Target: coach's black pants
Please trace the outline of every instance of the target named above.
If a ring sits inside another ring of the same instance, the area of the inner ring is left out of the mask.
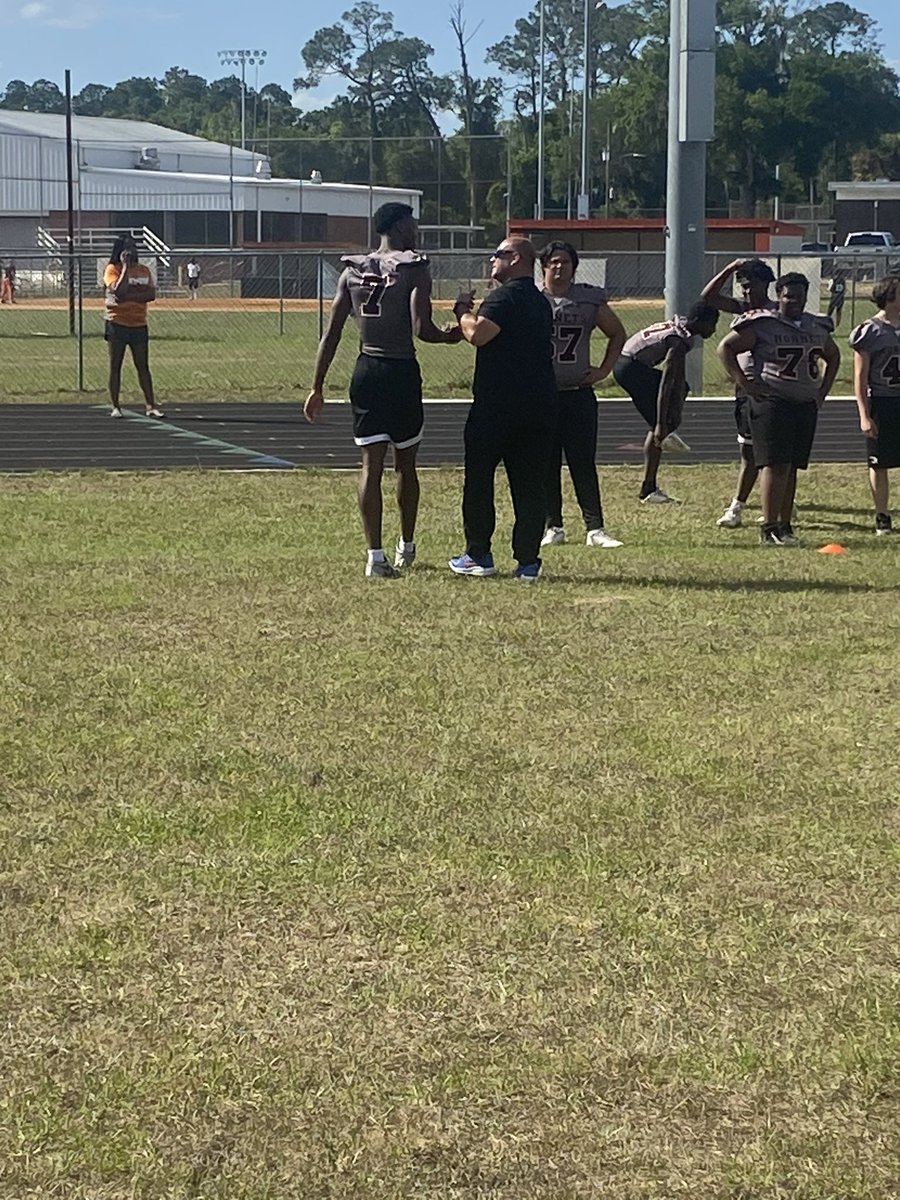
[[[513,557],[521,564],[540,561],[539,549],[544,530],[546,509],[545,492],[547,465],[553,438],[555,413],[552,405],[545,414],[531,418],[517,413],[482,413],[475,405],[471,410],[465,426],[464,442],[465,446],[463,517],[468,554],[479,558],[490,552],[496,521],[494,490],[496,468],[502,462],[506,472],[515,515],[512,537]]]
[[[573,389],[558,393],[558,420],[549,460],[546,487],[547,503],[546,526],[563,527],[561,467],[564,453],[586,530],[602,529],[604,525],[596,463],[596,450],[598,421],[597,402],[592,387]]]

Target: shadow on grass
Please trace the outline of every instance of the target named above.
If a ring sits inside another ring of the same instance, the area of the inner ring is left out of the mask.
[[[646,575],[635,576],[576,575],[556,572],[545,567],[538,584],[540,588],[555,584],[596,584],[602,586],[696,590],[704,592],[735,592],[786,593],[810,591],[823,593],[886,594],[900,591],[900,584],[886,585],[843,582],[836,580],[784,579],[705,579],[689,577],[675,578]],[[443,576],[448,579],[473,580],[471,586],[495,586],[506,580],[512,582],[512,569],[498,569],[497,575],[486,577],[455,575],[446,565],[418,561],[411,573],[415,575]]]

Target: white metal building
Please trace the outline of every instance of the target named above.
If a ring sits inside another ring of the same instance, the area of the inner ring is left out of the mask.
[[[309,180],[273,179],[268,157],[140,121],[75,116],[72,123],[75,226],[78,236],[92,229],[146,227],[168,246],[368,246],[370,214],[385,201],[395,200],[410,204],[418,216],[421,191],[323,182],[315,170]],[[38,244],[42,230],[64,231],[67,223],[67,186],[65,116],[0,110],[0,246],[23,248]]]

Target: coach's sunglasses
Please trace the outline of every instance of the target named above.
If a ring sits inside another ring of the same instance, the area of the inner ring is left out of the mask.
[[[489,255],[490,259],[503,258],[513,255],[515,251],[511,249],[497,249]]]

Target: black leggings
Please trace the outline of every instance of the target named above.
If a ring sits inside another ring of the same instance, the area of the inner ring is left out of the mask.
[[[554,527],[563,527],[561,468],[564,455],[568,466],[576,496],[587,530],[601,529],[604,525],[602,506],[596,464],[596,450],[598,418],[596,397],[591,387],[559,392],[558,421],[552,446],[546,485],[547,511],[546,525]]]

